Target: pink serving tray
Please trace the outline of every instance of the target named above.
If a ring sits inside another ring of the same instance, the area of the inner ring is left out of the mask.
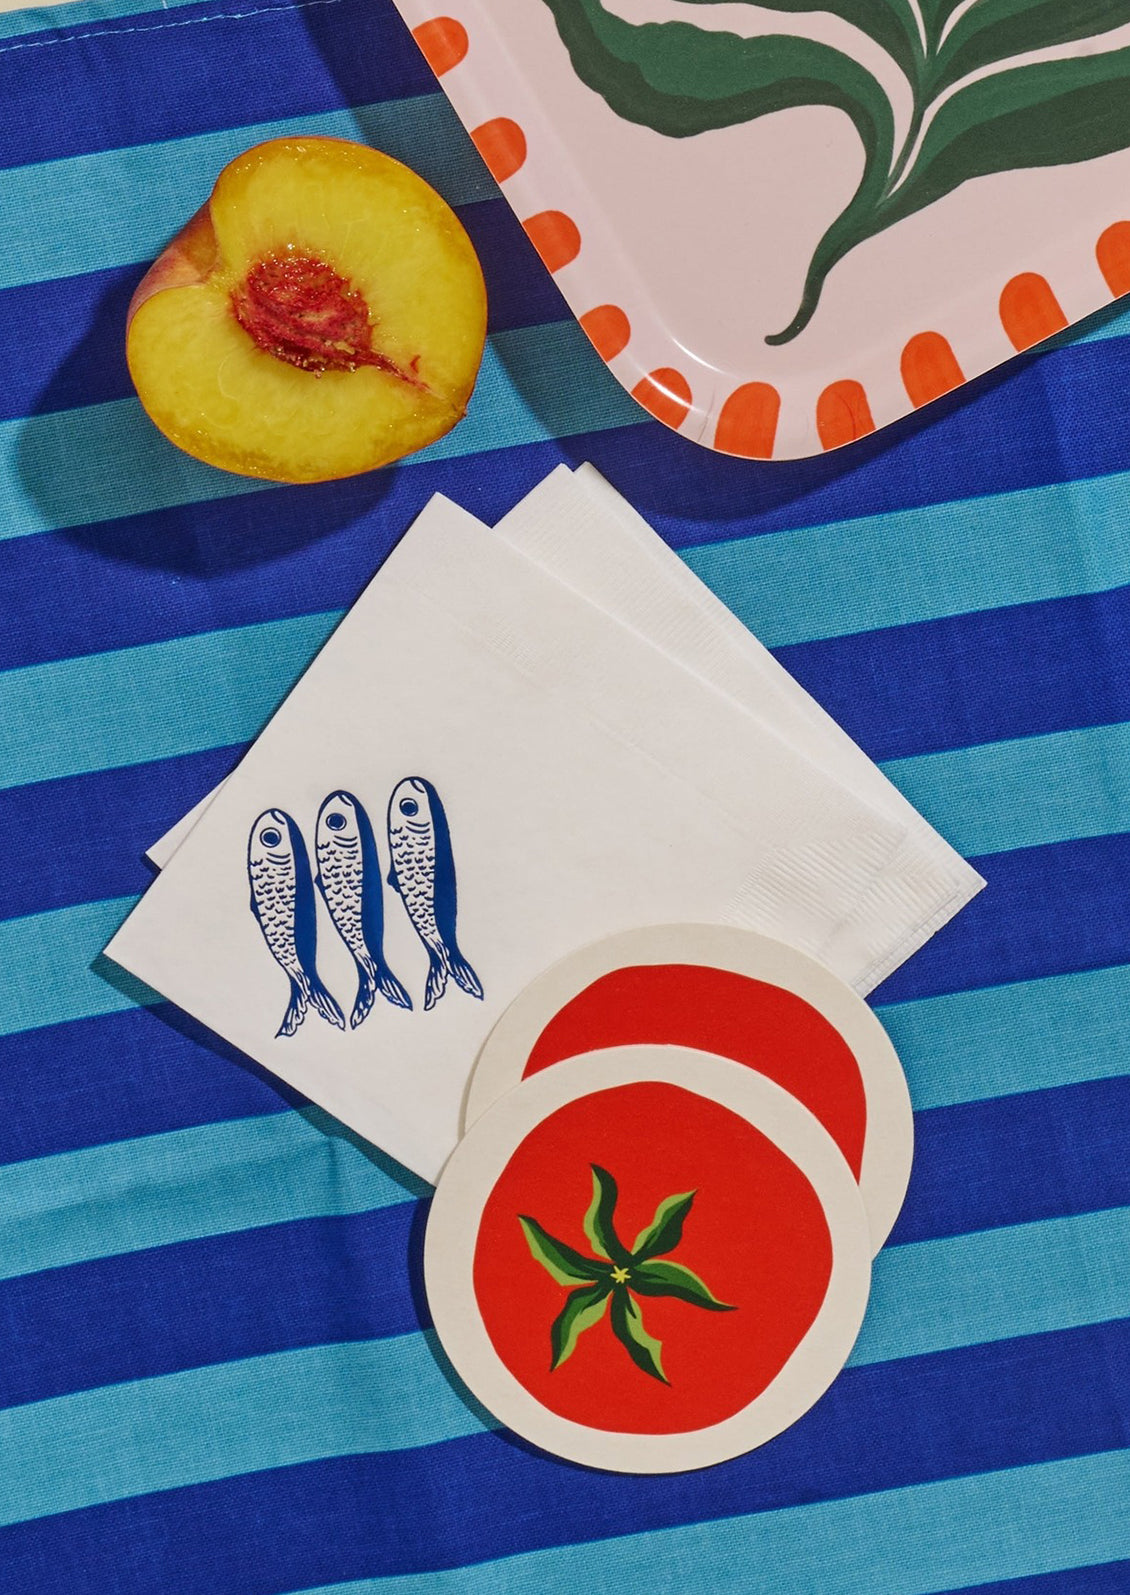
[[[595,0],[442,0],[396,0],[446,93],[591,340],[618,380],[653,414],[688,438],[719,451],[757,458],[805,456],[850,442],[925,404],[1130,291],[1130,0],[828,0],[827,11],[800,11],[799,0],[616,0],[616,10]]]

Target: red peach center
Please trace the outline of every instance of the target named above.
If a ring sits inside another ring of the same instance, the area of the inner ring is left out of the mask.
[[[237,321],[260,348],[280,360],[306,371],[353,370],[362,365],[376,366],[414,382],[415,375],[373,349],[369,307],[363,295],[329,264],[307,255],[288,253],[259,260],[231,294],[231,305]]]

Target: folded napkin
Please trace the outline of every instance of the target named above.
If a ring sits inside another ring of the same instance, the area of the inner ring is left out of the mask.
[[[735,699],[844,786],[906,827],[904,840],[857,909],[823,951],[824,961],[847,975],[857,990],[866,994],[911,955],[985,885],[983,879],[926,821],[849,736],[590,464],[573,471],[559,466],[496,526],[496,533],[607,611],[645,635],[683,665]]]
[[[209,803],[107,950],[108,955],[426,1178],[434,1179],[457,1139],[462,1095],[479,1047],[498,1015],[534,974],[578,945],[643,923],[697,921],[744,924],[798,945],[857,983],[874,964],[874,937],[850,929],[870,903],[894,901],[882,882],[907,842],[908,820],[852,791],[754,711],[584,596],[449,502],[437,498],[423,513],[229,779]]]

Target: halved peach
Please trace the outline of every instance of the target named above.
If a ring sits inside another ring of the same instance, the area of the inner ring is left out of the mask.
[[[370,148],[343,140],[312,137],[273,140],[246,151],[222,170],[210,198],[151,267],[133,296],[127,316],[127,360],[143,407],[165,435],[195,458],[240,474],[287,482],[323,481],[376,468],[437,440],[461,419],[478,373],[486,331],[486,292],[475,250],[450,207],[410,168]]]

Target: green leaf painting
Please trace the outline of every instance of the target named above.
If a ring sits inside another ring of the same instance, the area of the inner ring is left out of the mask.
[[[555,1370],[572,1356],[582,1333],[608,1316],[611,1329],[638,1369],[666,1384],[661,1343],[647,1332],[638,1297],[668,1297],[715,1312],[734,1310],[733,1306],[718,1299],[698,1275],[681,1263],[659,1260],[678,1246],[696,1194],[692,1191],[671,1196],[660,1202],[652,1221],[637,1237],[631,1251],[622,1243],[614,1223],[619,1188],[611,1174],[598,1165],[591,1165],[593,1196],[584,1218],[584,1230],[595,1256],[588,1257],[552,1237],[533,1217],[518,1216],[531,1255],[559,1285],[573,1286],[550,1330],[551,1370]]]
[[[850,118],[863,150],[863,170],[855,193],[818,242],[798,295],[798,309],[787,327],[767,338],[770,344],[788,343],[806,328],[818,306],[827,276],[852,249],[972,179],[996,172],[1081,162],[1130,147],[1130,48],[1102,48],[1103,36],[1130,21],[1130,0],[809,0],[758,0],[759,9],[779,14],[785,31],[788,15],[826,11],[855,26],[883,50],[909,83],[912,106],[908,124],[896,132],[896,113],[879,79],[842,49],[783,31],[749,39],[682,20],[633,24],[605,9],[600,0],[546,0],[578,76],[620,116],[669,137],[686,137],[800,106],[833,106]],[[673,0],[689,13],[721,0]],[[1060,47],[1071,52],[1051,60],[1032,59],[1034,53]]]

